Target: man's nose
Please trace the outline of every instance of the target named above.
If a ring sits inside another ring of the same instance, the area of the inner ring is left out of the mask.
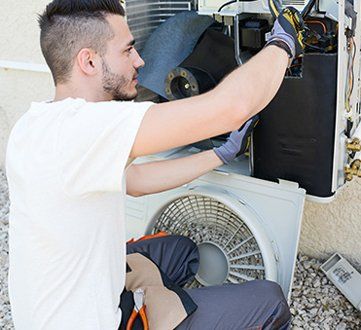
[[[140,57],[139,53],[135,50],[135,57],[134,64],[133,64],[136,69],[143,67],[145,64],[145,63],[141,57]]]

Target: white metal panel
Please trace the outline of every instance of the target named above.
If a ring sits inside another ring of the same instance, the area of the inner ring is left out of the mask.
[[[236,13],[249,13],[266,14],[270,14],[268,4],[268,0],[257,0],[259,1],[241,2],[236,2],[224,8],[225,11],[232,11]],[[199,13],[204,14],[212,14],[217,12],[221,6],[227,2],[223,0],[199,0],[198,7]],[[301,11],[304,7],[306,2],[305,0],[283,0],[282,3],[283,6],[292,6],[296,8]]]
[[[345,183],[344,168],[347,163],[347,155],[345,143],[347,137],[344,132],[347,124],[347,118],[351,118],[354,124],[351,134],[355,132],[360,122],[360,67],[361,26],[359,16],[354,40],[356,45],[356,51],[353,72],[354,70],[354,88],[351,97],[351,112],[346,112],[345,101],[346,101],[345,94],[347,75],[347,63],[348,59],[347,48],[347,40],[345,34],[345,30],[351,23],[349,19],[345,17],[345,0],[338,1],[338,20],[339,24],[338,43],[338,62],[337,85],[337,103],[335,129],[333,170],[332,187],[334,192]],[[361,12],[361,1],[354,1],[355,11]]]

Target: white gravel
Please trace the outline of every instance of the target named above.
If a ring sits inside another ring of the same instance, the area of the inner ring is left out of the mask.
[[[292,330],[303,329],[333,329],[338,330],[361,329],[361,315],[328,280],[319,269],[322,261],[305,256],[299,255],[296,269],[292,295],[291,312],[293,316]],[[0,329],[5,330],[14,329],[11,318],[11,313],[8,295],[7,283],[8,265],[8,224],[9,202],[6,178],[3,171],[0,169]]]
[[[293,330],[300,329],[337,329],[335,330],[361,329],[361,312],[357,311],[353,306],[327,278],[320,269],[322,261],[305,256],[299,255],[295,272],[291,302],[291,312],[293,316]]]
[[[9,301],[8,294],[7,284],[8,268],[8,227],[9,201],[7,184],[6,179],[4,172],[0,170],[0,329],[5,330],[14,329],[11,318],[11,314]]]

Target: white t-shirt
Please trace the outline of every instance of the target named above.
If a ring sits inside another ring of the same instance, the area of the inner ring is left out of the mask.
[[[91,103],[81,99],[68,99],[52,103],[32,103],[31,108],[21,117],[12,130],[7,147],[6,166],[10,195],[9,244],[9,291],[12,314],[16,329],[77,330],[87,329],[116,330],[121,322],[121,311],[118,307],[125,280],[125,187],[124,172],[133,143],[144,114],[153,103],[115,102],[117,101]]]

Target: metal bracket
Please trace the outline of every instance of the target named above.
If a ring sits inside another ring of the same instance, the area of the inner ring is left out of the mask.
[[[229,27],[233,26],[234,27],[233,31],[234,39],[234,49],[235,59],[238,65],[240,66],[243,64],[242,60],[240,56],[240,45],[239,24],[239,14],[230,15],[219,13],[217,13],[213,15],[215,20],[220,23],[222,23]]]

